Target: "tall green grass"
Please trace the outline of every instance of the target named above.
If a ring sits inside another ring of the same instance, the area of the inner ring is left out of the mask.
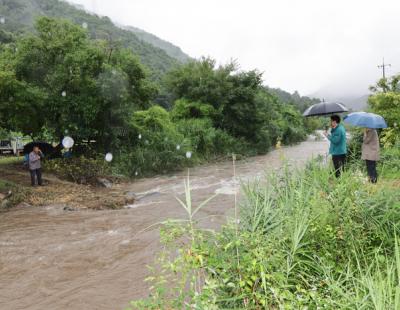
[[[331,170],[321,163],[315,161],[309,163],[304,170],[284,169],[261,182],[244,185],[245,198],[240,205],[240,221],[230,221],[217,232],[203,230],[196,227],[190,202],[190,188],[186,187],[187,201],[181,204],[188,210],[190,224],[172,224],[164,227],[162,234],[165,246],[151,278],[153,284],[151,296],[147,299],[131,303],[133,309],[380,309],[400,309],[400,251],[398,237],[400,233],[400,190],[389,186],[367,184],[363,171],[358,171],[358,165],[350,167],[339,180],[333,176]]]

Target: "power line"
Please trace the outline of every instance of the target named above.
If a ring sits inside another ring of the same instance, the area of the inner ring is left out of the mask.
[[[385,64],[384,59],[383,57],[383,60],[382,65],[378,65],[378,68],[382,68],[382,76],[384,80],[386,77],[385,73],[385,69],[386,67],[390,67],[392,65],[390,64]]]

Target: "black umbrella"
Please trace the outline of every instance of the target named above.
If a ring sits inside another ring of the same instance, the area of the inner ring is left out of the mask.
[[[337,102],[330,102],[332,103],[326,102],[320,102],[322,103],[315,104],[309,107],[303,114],[303,116],[308,117],[313,116],[334,115],[332,114],[347,112],[348,110],[349,109],[342,104]]]
[[[38,146],[39,148],[43,153],[46,156],[53,154],[55,152],[55,148],[50,144],[45,142],[41,142],[35,141],[37,142],[31,142],[25,145],[24,148],[23,152],[24,154],[28,154],[32,151],[35,146]]]

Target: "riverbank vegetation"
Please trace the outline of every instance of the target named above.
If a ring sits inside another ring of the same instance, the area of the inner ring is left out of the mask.
[[[280,140],[284,144],[296,143],[304,139],[307,133],[315,128],[316,123],[302,118],[300,111],[313,100],[296,95],[291,101],[283,102],[262,84],[262,74],[256,70],[243,72],[235,62],[218,66],[213,59],[205,58],[194,60],[178,65],[157,80],[150,78],[150,72],[129,49],[111,45],[106,40],[90,38],[87,28],[64,20],[41,17],[36,21],[35,32],[16,36],[0,46],[0,127],[10,131],[17,131],[34,139],[58,143],[67,135],[75,138],[74,155],[96,158],[112,151],[115,160],[111,164],[113,173],[129,175],[133,177],[165,172],[203,161],[214,160],[235,153],[246,155],[265,153]],[[187,152],[193,154],[188,160]]]
[[[380,82],[369,100],[371,110],[385,117],[389,127],[381,132],[382,145],[378,184],[369,183],[360,154],[362,139],[361,130],[355,130],[350,141],[350,151],[347,169],[339,179],[335,178],[330,167],[321,158],[308,163],[305,169],[297,170],[287,167],[261,181],[241,186],[244,196],[238,212],[218,231],[205,230],[196,226],[193,216],[198,211],[197,206],[191,206],[189,188],[186,193],[187,199],[188,220],[179,222],[173,221],[164,223],[161,229],[161,237],[164,247],[148,280],[152,284],[150,298],[131,303],[131,309],[189,308],[202,309],[370,309],[384,310],[400,308],[400,146],[397,123],[399,119],[397,77]]]
[[[388,124],[388,128],[383,130],[381,136],[381,140],[384,146],[389,147],[396,145],[400,139],[400,75],[396,75],[387,79],[385,78],[378,81],[377,85],[370,88],[375,93],[369,97],[369,104],[372,112],[376,113],[383,116]]]
[[[400,153],[399,148],[390,148],[383,152],[384,163],[380,167],[380,181],[378,185],[368,183],[364,172],[356,166],[350,166],[339,180],[334,177],[330,168],[318,160],[309,163],[305,169],[296,171],[287,168],[267,178],[266,183],[243,184],[245,198],[240,206],[240,216],[233,218],[218,231],[205,230],[197,227],[192,217],[197,206],[191,206],[188,221],[165,223],[161,230],[161,237],[164,247],[149,279],[152,285],[150,298],[132,303],[132,309],[301,309],[399,309],[400,271]],[[185,205],[190,205],[190,198]]]

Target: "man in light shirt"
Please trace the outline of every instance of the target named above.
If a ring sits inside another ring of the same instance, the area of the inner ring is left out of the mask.
[[[34,146],[33,150],[29,155],[29,167],[31,179],[31,185],[34,186],[36,185],[36,180],[37,178],[37,183],[40,187],[41,186],[43,185],[42,181],[41,164],[41,159],[43,158],[43,154],[41,151],[38,146]]]

